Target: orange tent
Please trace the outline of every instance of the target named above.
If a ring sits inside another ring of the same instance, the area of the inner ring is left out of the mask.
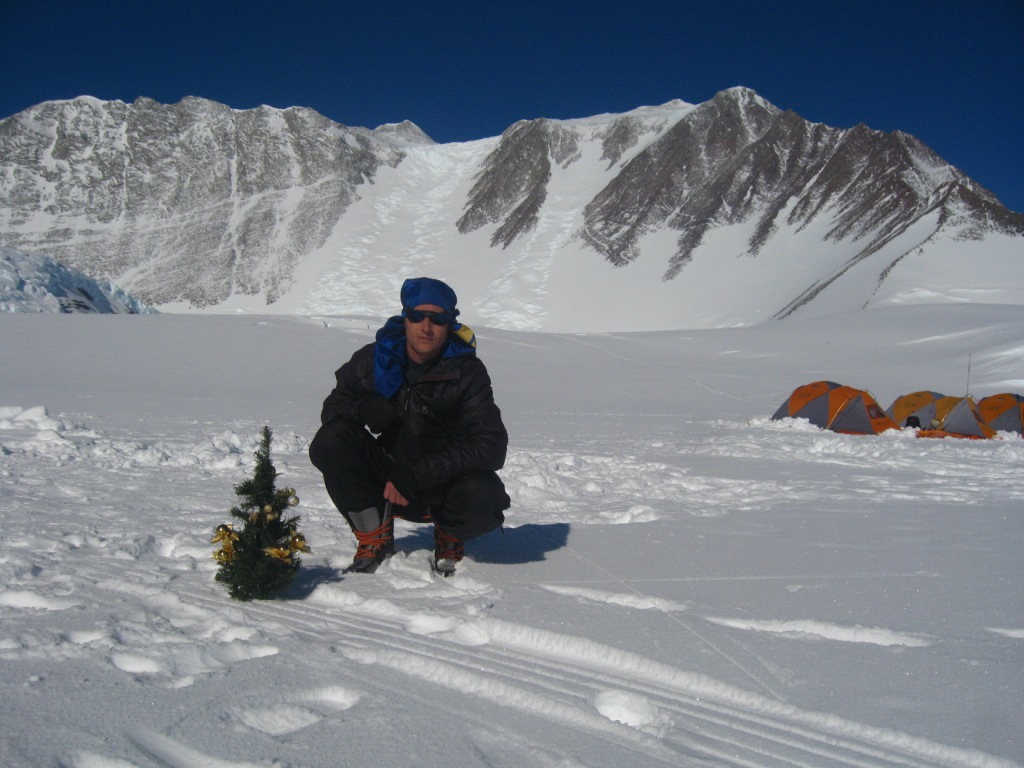
[[[979,414],[977,405],[972,397],[945,396],[937,392],[923,391],[904,395],[896,399],[886,412],[891,418],[905,426],[916,426],[921,427],[918,437],[945,437],[990,438],[995,436],[995,430],[990,427]]]
[[[932,391],[921,391],[899,396],[886,411],[887,415],[899,424],[903,426],[930,428],[938,418],[936,407],[936,403],[946,397],[940,393]]]
[[[877,434],[889,429],[899,429],[899,425],[884,413],[873,396],[867,391],[828,381],[818,381],[798,387],[772,416],[773,420],[788,418],[805,418],[820,428],[846,434]]]
[[[983,398],[978,401],[978,410],[980,415],[988,425],[996,430],[1014,432],[1024,435],[1024,396],[1012,393],[1003,393]]]

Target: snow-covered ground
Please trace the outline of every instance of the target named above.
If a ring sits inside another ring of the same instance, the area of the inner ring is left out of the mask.
[[[884,406],[905,392],[925,389],[979,395],[1024,390],[1024,306],[904,306],[740,329],[562,336],[476,328],[512,440],[504,478],[514,501],[505,530],[471,543],[461,572],[450,581],[430,578],[430,529],[400,523],[397,555],[375,575],[344,576],[354,545],[305,454],[336,367],[371,336],[380,319],[188,315],[86,316],[15,314],[0,317],[0,723],[0,765],[79,768],[142,768],[474,766],[588,768],[631,766],[1009,766],[1024,763],[1021,715],[1024,710],[1024,439],[1005,434],[992,441],[924,440],[909,434],[847,437],[768,417],[797,385],[824,378],[870,389]],[[214,580],[211,534],[237,500],[232,486],[249,475],[260,428],[274,429],[273,462],[301,498],[302,529],[313,549],[291,591],[272,602],[235,603]]]

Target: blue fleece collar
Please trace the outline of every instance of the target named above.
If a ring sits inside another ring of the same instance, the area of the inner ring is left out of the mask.
[[[377,332],[376,337],[374,361],[374,384],[377,392],[386,398],[391,398],[403,385],[408,364],[404,319],[401,315],[391,317]],[[449,328],[449,337],[442,351],[441,358],[472,357],[476,355],[476,344],[475,337],[469,327],[454,322]]]

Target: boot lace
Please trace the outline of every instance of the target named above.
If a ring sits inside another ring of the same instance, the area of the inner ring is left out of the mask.
[[[367,532],[354,531],[358,543],[356,552],[353,560],[357,561],[366,559],[379,560],[393,553],[394,544],[393,531],[393,522],[389,520],[374,530]]]
[[[450,560],[456,562],[460,561],[464,555],[464,547],[463,542],[445,531],[435,522],[434,530],[435,542],[435,559],[439,561],[442,560]]]

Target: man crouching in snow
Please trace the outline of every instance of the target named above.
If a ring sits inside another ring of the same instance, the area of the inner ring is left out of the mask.
[[[448,576],[462,558],[464,543],[501,525],[510,500],[496,471],[504,465],[508,439],[485,366],[476,355],[476,340],[469,328],[457,322],[456,293],[442,281],[425,277],[406,280],[401,289],[402,314],[390,318],[376,334],[376,341],[358,350],[336,373],[337,385],[324,402],[320,427],[309,449],[311,461],[323,474],[329,496],[350,525],[359,543],[350,571],[369,573],[394,552],[393,519],[385,510],[409,521],[434,523],[434,568]]]

